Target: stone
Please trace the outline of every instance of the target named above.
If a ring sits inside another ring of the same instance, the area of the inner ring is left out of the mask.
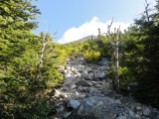
[[[142,108],[139,106],[137,106],[136,109],[137,111],[141,111]]]
[[[106,75],[105,72],[97,71],[99,72],[96,72],[94,77],[97,79],[97,78],[101,79],[105,78]]]
[[[76,68],[72,67],[71,70],[73,74],[76,74],[78,72]]]
[[[96,84],[95,88],[96,87],[97,88],[101,88],[103,86],[100,84]]]
[[[60,89],[65,92],[69,91],[69,88],[66,86],[64,86]]]
[[[54,96],[56,97],[60,97],[58,96],[62,95],[62,92],[59,90],[55,89],[55,93]]]
[[[115,99],[115,102],[121,104],[121,102],[118,98],[116,101]]]
[[[96,88],[91,87],[89,93],[89,94],[94,95],[102,94],[101,93],[101,91]]]
[[[76,82],[76,85],[88,87],[90,86],[88,82],[87,84],[87,81],[83,80],[79,80],[81,81]]]
[[[85,67],[84,71],[85,70],[88,74],[88,72],[92,72],[92,68],[88,67]]]
[[[111,82],[106,82],[104,81],[101,87],[103,90],[104,91],[106,91],[112,88],[111,84],[109,83]]]
[[[118,111],[115,111],[115,106],[116,108],[115,104],[116,105],[112,99],[106,97],[90,96],[92,97],[87,97],[89,98],[84,99],[77,111],[76,111],[71,115],[70,116],[68,119],[111,119],[115,113]]]
[[[57,110],[61,112],[64,110],[64,107],[62,106]]]
[[[71,89],[75,89],[76,87],[75,83],[74,85],[73,83],[70,87]]]
[[[84,78],[88,78],[89,76],[88,72],[87,71],[83,71],[82,73],[81,71],[81,74]]]
[[[135,113],[133,111],[129,110],[129,114],[131,117],[135,117]]]
[[[69,112],[63,115],[63,116],[65,119],[69,117],[71,114],[71,112]]]
[[[54,96],[51,97],[52,101],[56,100],[57,114],[58,119],[64,118],[65,119],[152,119],[159,119],[158,112],[158,110],[153,110],[153,108],[148,107],[135,101],[131,100],[133,98],[125,97],[114,92],[113,88],[112,87],[112,81],[106,77],[108,73],[107,70],[109,69],[108,65],[109,61],[105,58],[102,58],[99,64],[90,64],[86,62],[78,57],[77,58],[77,59],[74,58],[67,61],[67,63],[65,67],[59,67],[60,71],[62,72],[65,79],[63,85],[60,85],[63,87],[57,87],[54,92]],[[130,84],[129,87],[134,87],[138,84]]]
[[[145,108],[143,112],[144,116],[149,116],[151,114],[151,110],[148,108],[146,108],[146,110]]]
[[[90,72],[92,73],[88,73],[88,75],[87,79],[92,80],[94,79],[94,72]]]
[[[65,74],[65,81],[70,81],[74,80],[74,76],[70,73],[66,73],[68,74]]]
[[[159,115],[158,116],[157,114],[156,119],[159,119]]]
[[[78,91],[82,93],[86,93],[89,92],[89,89],[86,87],[79,86],[78,89]]]
[[[124,116],[120,116],[115,119],[126,119],[128,118]]]
[[[74,75],[76,78],[80,78],[82,75],[78,72]]]
[[[65,70],[71,70],[71,67],[69,66],[64,67],[67,69]]]
[[[140,115],[136,114],[135,115],[136,118],[140,118]]]
[[[72,99],[70,100],[69,101],[67,107],[70,108],[74,109],[74,110],[78,108],[80,106],[80,102],[77,100]]]
[[[92,82],[90,81],[86,82],[88,83],[89,87],[94,86]]]

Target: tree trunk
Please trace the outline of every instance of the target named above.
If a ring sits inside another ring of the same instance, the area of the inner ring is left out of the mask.
[[[119,53],[118,42],[116,42],[115,45],[115,83],[114,81],[115,85],[115,89],[118,90],[119,88],[119,78],[118,74],[119,62]]]
[[[36,79],[39,80],[40,79],[41,71],[40,73],[40,68],[42,65],[43,61],[44,53],[47,43],[51,41],[52,40],[47,40],[46,37],[46,33],[43,37],[42,42],[42,47],[40,55],[40,60],[38,64],[37,65],[37,71],[38,69]]]
[[[119,41],[120,29],[120,25],[118,29],[115,29],[115,33],[111,33],[111,31],[110,30],[113,23],[113,22],[112,20],[109,26],[108,24],[108,34],[107,32],[108,36],[108,39],[111,44],[114,48],[115,62],[115,79],[113,81],[113,86],[116,91],[119,91],[119,77],[118,73],[119,63]],[[112,34],[115,34],[115,37],[112,36]]]

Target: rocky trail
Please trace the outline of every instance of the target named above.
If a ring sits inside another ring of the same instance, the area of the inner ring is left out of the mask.
[[[67,61],[67,65],[61,69],[65,78],[64,84],[59,88],[55,89],[55,94],[52,99],[56,100],[56,103],[57,113],[56,117],[52,117],[51,119],[159,119],[159,111],[156,109],[137,102],[130,97],[125,97],[114,92],[111,86],[111,80],[107,78],[108,60],[104,58],[97,64],[90,64],[86,63],[82,57],[78,57],[80,58],[69,60]]]

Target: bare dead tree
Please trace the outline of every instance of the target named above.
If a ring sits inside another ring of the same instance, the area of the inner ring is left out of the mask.
[[[119,63],[119,43],[120,43],[119,39],[120,31],[120,26],[118,29],[114,29],[114,33],[111,32],[111,28],[113,23],[113,19],[109,25],[108,24],[107,34],[108,40],[114,49],[115,64],[115,80],[113,82],[113,86],[117,91],[119,88],[119,77],[118,73]]]
[[[39,65],[39,67],[42,65],[43,61],[44,53],[46,46],[51,40],[52,39],[47,39],[46,35],[47,37],[47,35],[46,33],[43,37],[42,42],[42,47],[40,55],[40,61],[38,65]]]
[[[145,0],[145,2],[146,4],[144,13],[146,14],[147,22],[151,21],[150,20],[150,18],[149,11],[150,11],[149,6],[150,4],[146,1],[148,0]]]
[[[37,74],[37,79],[36,77],[37,80],[40,79],[40,73],[41,75],[40,69],[41,65],[42,67],[44,54],[46,47],[46,45],[53,40],[51,38],[47,38],[47,33],[46,33],[42,35],[42,48],[40,54],[40,59],[38,63],[37,64],[38,73]],[[38,53],[37,55],[37,60],[38,58]]]
[[[101,30],[102,29],[98,28],[98,37],[101,37]]]

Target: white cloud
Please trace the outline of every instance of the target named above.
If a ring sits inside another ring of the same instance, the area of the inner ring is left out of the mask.
[[[78,40],[84,37],[91,35],[98,35],[98,28],[100,28],[102,33],[106,33],[107,32],[107,28],[108,24],[110,24],[111,21],[110,20],[106,22],[104,22],[100,21],[98,17],[93,17],[91,21],[85,23],[78,27],[73,27],[67,30],[62,37],[62,39],[61,37],[58,41],[58,43],[67,43],[73,41]],[[131,26],[130,25],[129,23],[119,22],[113,22],[112,29],[117,28],[120,26],[121,31],[123,31],[129,27],[127,26]]]

